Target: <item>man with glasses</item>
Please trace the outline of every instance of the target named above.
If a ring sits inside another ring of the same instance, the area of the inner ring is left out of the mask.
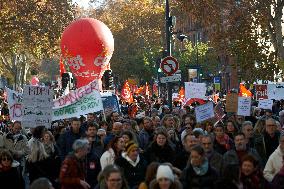
[[[263,158],[264,162],[265,163],[266,163],[269,157],[279,145],[279,141],[280,133],[277,129],[276,121],[274,119],[270,118],[265,121],[265,129],[261,136],[256,139],[255,147],[260,156]]]
[[[279,172],[283,165],[284,149],[284,137],[283,133],[280,137],[279,143],[280,143],[276,150],[271,154],[266,164],[263,172],[264,176],[267,181],[271,182],[276,174]]]
[[[255,139],[253,133],[253,125],[251,121],[245,121],[242,125],[241,131],[243,132],[241,133],[244,133],[247,144],[247,146],[251,148],[255,148]]]

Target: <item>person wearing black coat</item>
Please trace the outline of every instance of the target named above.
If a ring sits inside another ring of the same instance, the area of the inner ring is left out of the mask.
[[[168,137],[166,130],[162,129],[157,131],[155,141],[153,141],[145,151],[144,156],[146,158],[147,162],[151,162],[155,161],[156,162],[163,163],[168,162],[173,164],[175,157],[175,151],[171,145],[169,144]]]
[[[24,180],[20,172],[19,165],[19,163],[13,160],[12,156],[10,152],[6,150],[3,150],[0,156],[0,177],[1,189],[24,189],[25,187]]]
[[[204,149],[199,145],[195,145],[191,150],[190,158],[190,162],[189,166],[184,169],[181,176],[180,181],[182,182],[183,188],[190,189],[210,189],[214,187],[214,183],[217,179],[218,178],[218,174],[216,170],[212,168],[211,167],[206,157]]]
[[[146,172],[147,167],[147,163],[143,157],[139,155],[139,151],[138,144],[137,144],[132,141],[131,141],[126,145],[125,149],[125,153],[123,153],[121,157],[120,157],[115,160],[115,164],[120,167],[127,181],[130,188],[130,189],[134,189],[138,188],[139,184],[144,180]]]

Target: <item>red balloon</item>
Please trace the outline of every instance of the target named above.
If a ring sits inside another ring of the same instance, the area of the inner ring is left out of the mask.
[[[71,71],[77,79],[77,87],[85,86],[92,81],[96,79],[101,79],[104,72],[109,66],[109,62],[111,58],[112,54],[114,50],[114,41],[113,36],[109,28],[105,24],[98,20],[91,18],[81,18],[71,23],[64,31],[62,35],[61,44],[61,50],[62,56],[64,63],[68,65]]]
[[[35,86],[39,84],[39,79],[35,76],[33,76],[31,80],[31,85],[34,85]]]

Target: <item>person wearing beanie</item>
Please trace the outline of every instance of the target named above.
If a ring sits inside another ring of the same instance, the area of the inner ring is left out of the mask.
[[[129,185],[130,189],[138,188],[139,184],[144,180],[145,175],[147,166],[147,162],[146,161],[143,157],[139,155],[139,149],[138,144],[133,141],[129,141],[125,146],[125,150],[121,157],[120,157],[115,160],[115,164],[121,167],[123,173]]]
[[[172,169],[169,165],[163,164],[158,167],[156,175],[156,179],[151,182],[150,185],[150,189],[182,189],[182,184],[176,179]]]

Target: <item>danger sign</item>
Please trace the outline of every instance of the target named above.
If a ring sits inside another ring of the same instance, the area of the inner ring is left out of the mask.
[[[179,66],[178,62],[174,57],[168,56],[169,57],[165,57],[162,61],[160,67],[164,73],[168,75],[168,76],[172,75],[178,70]]]

